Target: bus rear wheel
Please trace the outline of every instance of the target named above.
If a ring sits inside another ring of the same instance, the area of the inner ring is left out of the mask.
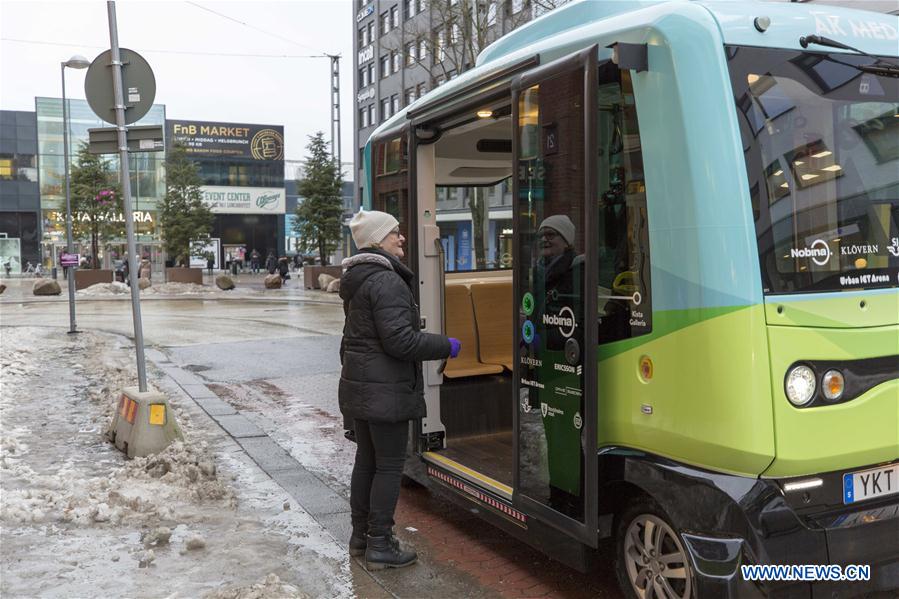
[[[633,599],[694,599],[693,571],[682,542],[663,510],[651,499],[643,496],[625,509],[619,517],[616,539],[617,550],[616,574],[624,595]]]

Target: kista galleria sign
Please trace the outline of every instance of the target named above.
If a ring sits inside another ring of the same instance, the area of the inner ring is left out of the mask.
[[[286,196],[284,188],[258,188],[223,186],[203,186],[201,189],[203,202],[215,213],[229,214],[284,214],[286,210]]]

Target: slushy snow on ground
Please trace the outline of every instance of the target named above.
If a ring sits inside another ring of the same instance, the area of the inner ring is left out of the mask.
[[[125,338],[91,332],[70,336],[61,329],[30,327],[0,329],[0,538],[4,550],[0,559],[0,594],[4,597],[202,597],[246,599],[353,595],[350,568],[342,543],[336,542],[189,399],[174,384],[150,367],[150,384],[165,392],[186,438],[157,455],[128,461],[104,436],[122,387],[136,385],[133,347]]]

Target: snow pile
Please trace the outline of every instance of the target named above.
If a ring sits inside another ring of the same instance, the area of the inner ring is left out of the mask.
[[[86,288],[77,291],[76,293],[80,295],[93,296],[121,295],[130,293],[130,288],[122,282],[112,282],[110,283],[97,283]]]
[[[304,599],[310,596],[303,593],[296,587],[281,581],[276,574],[270,573],[265,578],[250,586],[238,587],[225,587],[204,595],[204,599],[288,599]]]
[[[170,282],[157,285],[152,285],[141,292],[145,295],[153,294],[172,295],[193,295],[215,293],[219,291],[217,288],[192,283]]]
[[[192,427],[189,415],[178,405],[170,405],[189,442],[176,442],[157,455],[128,460],[105,439],[103,433],[109,428],[121,388],[133,385],[136,378],[130,352],[121,341],[84,331],[71,342],[44,334],[40,340],[46,352],[41,355],[29,348],[28,329],[5,329],[0,362],[3,389],[0,412],[4,424],[0,438],[0,471],[4,490],[0,503],[0,521],[18,523],[66,523],[81,527],[110,523],[139,525],[162,518],[176,519],[185,508],[197,503],[220,502],[226,508],[234,507],[234,496],[218,478],[213,455],[205,442],[190,443]],[[57,390],[68,381],[35,378],[43,360],[52,358],[75,388],[61,395]],[[47,458],[53,447],[66,446],[55,461]],[[88,385],[78,374],[90,377]],[[54,385],[54,390],[45,389],[44,385]]]

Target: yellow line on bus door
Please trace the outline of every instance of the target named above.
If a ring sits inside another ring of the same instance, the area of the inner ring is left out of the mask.
[[[457,472],[471,477],[506,496],[511,499],[513,491],[511,487],[484,475],[438,453],[432,452],[424,452],[422,455],[428,460],[442,464]]]

